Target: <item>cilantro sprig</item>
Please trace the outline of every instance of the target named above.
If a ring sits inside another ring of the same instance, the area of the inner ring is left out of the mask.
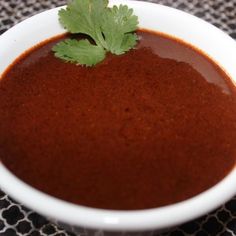
[[[74,0],[67,5],[66,9],[61,9],[59,12],[59,20],[63,27],[71,33],[73,34],[81,33],[90,37],[94,43],[87,39],[83,39],[79,40],[75,39],[67,39],[56,44],[53,49],[55,56],[66,61],[82,65],[92,66],[104,60],[107,52],[111,52],[112,54],[119,55],[124,53],[135,47],[138,39],[136,34],[134,32],[138,26],[138,17],[133,14],[133,9],[128,8],[126,5],[114,6],[111,8],[108,7],[108,0]]]

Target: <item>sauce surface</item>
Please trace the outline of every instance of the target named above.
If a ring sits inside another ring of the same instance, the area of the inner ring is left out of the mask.
[[[136,49],[120,56],[109,55],[106,60],[93,68],[88,68],[66,63],[54,57],[51,48],[61,38],[53,39],[36,47],[17,60],[4,75],[0,82],[0,157],[3,163],[17,176],[29,184],[49,194],[74,203],[97,208],[128,210],[151,208],[170,204],[187,199],[213,186],[233,169],[236,159],[236,95],[234,86],[220,68],[203,55],[189,46],[163,35],[145,31],[138,31],[140,41]]]

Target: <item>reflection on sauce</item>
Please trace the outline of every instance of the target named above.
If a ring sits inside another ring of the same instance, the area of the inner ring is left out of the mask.
[[[141,209],[157,207],[185,200],[213,186],[233,169],[236,158],[236,104],[235,89],[227,76],[212,62],[189,46],[165,36],[145,31],[138,31],[141,40],[136,49],[120,56],[109,55],[105,61],[93,68],[87,68],[65,63],[54,57],[51,48],[59,38],[48,41],[30,51],[17,60],[4,75],[0,83],[0,156],[4,164],[22,180],[45,192],[62,199],[87,206],[110,209]]]
[[[218,85],[225,93],[230,93],[230,90],[226,84],[225,80],[222,80],[222,73],[215,69],[215,65],[205,56],[200,54],[196,57],[196,52],[189,44],[184,47],[180,46],[176,46],[177,43],[182,45],[181,41],[176,41],[171,38],[167,38],[162,34],[158,39],[158,43],[153,48],[152,44],[153,45],[157,39],[152,37],[150,37],[142,42],[142,45],[151,49],[153,53],[161,57],[166,58],[173,59],[180,62],[185,62],[192,66],[195,70],[199,72],[208,82]]]

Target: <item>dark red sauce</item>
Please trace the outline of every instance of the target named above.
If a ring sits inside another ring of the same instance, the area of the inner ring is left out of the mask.
[[[236,155],[236,97],[235,88],[228,77],[217,65],[204,55],[184,43],[160,34],[139,30],[140,41],[136,49],[120,56],[109,55],[106,60],[93,68],[88,68],[66,63],[54,57],[51,48],[61,37],[43,43],[24,54],[7,70],[0,82],[0,155],[2,162],[17,176],[29,184],[49,194],[71,202],[97,208],[134,210],[157,207],[185,200],[213,186],[232,170],[235,165]]]

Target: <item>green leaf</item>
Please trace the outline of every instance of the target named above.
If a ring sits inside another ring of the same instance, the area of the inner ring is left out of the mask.
[[[137,29],[138,21],[138,20],[137,16],[133,15],[133,10],[128,8],[127,6],[121,5],[119,7],[115,6],[111,9],[107,9],[104,14],[103,16],[102,29],[105,39],[106,43],[107,44],[106,49],[112,53],[117,54],[121,54],[127,51],[135,46],[137,40],[137,36],[135,35],[131,36],[131,32]]]
[[[105,51],[101,46],[97,46],[92,44],[86,39],[78,41],[79,40],[71,39],[66,39],[53,47],[53,51],[55,52],[55,56],[68,62],[79,63],[79,64],[88,66],[92,66],[104,60],[105,56]]]
[[[123,38],[122,43],[120,48],[120,52],[118,48],[115,54],[119,54],[118,55],[128,51],[132,48],[134,48],[137,43],[138,38],[136,34],[130,33],[126,34],[125,35]]]
[[[95,45],[91,44],[88,40],[83,40],[79,41],[75,40],[67,40],[56,45],[53,49],[55,56],[69,62],[77,63],[89,66],[94,65],[104,59],[107,51],[117,55],[124,53],[135,47],[138,39],[136,34],[132,33],[137,29],[138,23],[138,18],[133,14],[133,10],[128,8],[126,5],[115,6],[111,8],[108,8],[108,0],[74,0],[67,5],[66,9],[61,9],[59,12],[59,20],[63,27],[71,33],[81,33],[87,35],[94,41]]]
[[[64,26],[65,29],[72,33],[82,33],[90,36],[97,44],[101,44],[102,45],[104,40],[102,36],[102,33],[100,29],[101,21],[101,16],[106,8],[109,1],[105,0],[74,0],[65,8],[67,9],[61,9],[59,12],[59,19],[60,23]]]

